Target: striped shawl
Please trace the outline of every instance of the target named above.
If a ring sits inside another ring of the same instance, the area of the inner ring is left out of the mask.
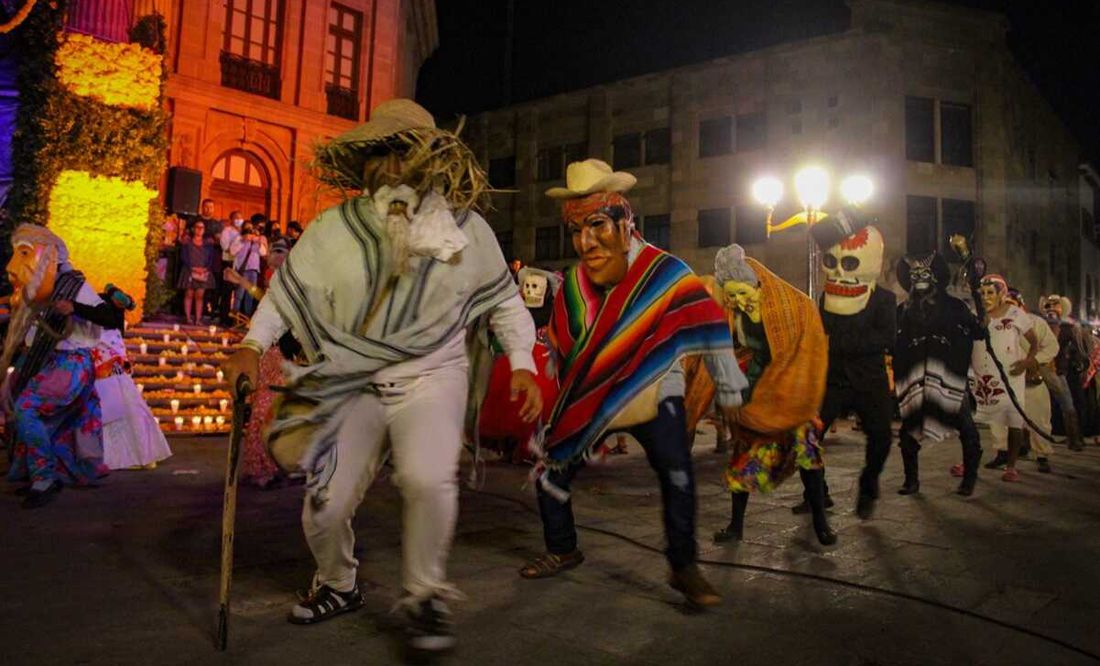
[[[592,455],[609,424],[641,393],[656,383],[684,356],[713,353],[729,353],[732,343],[724,314],[707,293],[700,279],[679,259],[646,243],[630,266],[624,280],[604,294],[576,265],[568,270],[555,300],[550,327],[550,342],[560,360],[561,389],[544,443],[547,465],[559,468]]]

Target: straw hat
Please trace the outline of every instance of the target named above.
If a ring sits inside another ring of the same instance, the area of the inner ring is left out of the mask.
[[[430,113],[412,100],[397,98],[382,103],[371,112],[368,122],[334,138],[332,144],[370,143],[384,139],[404,131],[416,129],[436,129],[435,121]]]
[[[567,168],[566,179],[566,187],[555,187],[546,191],[547,196],[557,199],[566,199],[582,197],[599,192],[611,192],[624,193],[633,187],[637,181],[636,177],[626,172],[613,172],[612,168],[607,163],[597,159],[588,159],[583,161],[570,163]]]

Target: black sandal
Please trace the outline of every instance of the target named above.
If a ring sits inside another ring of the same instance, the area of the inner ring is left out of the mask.
[[[579,550],[575,550],[570,554],[560,555],[549,553],[536,557],[519,570],[519,574],[522,578],[531,579],[536,579],[550,577],[579,566],[585,559],[583,553]]]
[[[322,585],[312,590],[309,594],[293,607],[287,618],[290,623],[304,625],[320,622],[341,614],[354,611],[362,607],[365,602],[358,583],[350,592],[339,592],[326,585]]]

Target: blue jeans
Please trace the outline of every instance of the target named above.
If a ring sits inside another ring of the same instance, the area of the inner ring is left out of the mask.
[[[247,316],[251,316],[255,309],[257,304],[254,298],[242,287],[238,287],[236,291],[235,300],[235,310]],[[239,272],[245,279],[254,284],[258,282],[259,271],[255,270],[243,270]]]
[[[680,570],[696,561],[695,525],[696,501],[693,468],[687,434],[683,398],[678,396],[664,400],[658,407],[658,415],[654,420],[625,430],[641,443],[651,467],[657,474],[661,490],[664,526],[667,540],[666,557],[673,570]],[[537,494],[547,552],[559,555],[570,553],[577,549],[577,537],[571,499],[562,503],[537,483]],[[547,480],[559,489],[568,492],[574,475],[585,465],[580,461],[564,469],[551,471]]]

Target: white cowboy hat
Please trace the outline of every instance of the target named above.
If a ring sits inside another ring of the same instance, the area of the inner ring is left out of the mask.
[[[410,99],[397,98],[386,101],[376,107],[370,114],[368,122],[334,138],[332,144],[361,143],[372,143],[405,131],[416,129],[436,129],[432,115],[425,109]]]
[[[557,199],[566,199],[582,197],[599,192],[611,192],[624,193],[633,187],[637,181],[636,177],[626,172],[613,172],[612,167],[605,162],[594,158],[578,162],[570,163],[567,168],[566,177],[566,187],[555,187],[546,191],[547,196]]]

